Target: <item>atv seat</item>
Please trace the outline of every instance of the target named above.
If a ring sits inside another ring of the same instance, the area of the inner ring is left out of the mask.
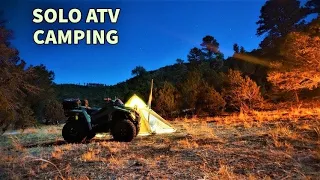
[[[102,108],[88,108],[86,110],[87,112],[90,116],[94,115],[99,112],[99,110]]]

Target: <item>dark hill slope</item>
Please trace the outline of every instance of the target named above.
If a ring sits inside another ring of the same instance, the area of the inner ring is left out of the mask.
[[[154,90],[162,86],[165,81],[172,83],[175,86],[179,88],[180,83],[184,82],[188,76],[188,72],[195,70],[201,72],[202,80],[205,80],[209,85],[214,87],[217,91],[221,91],[224,79],[223,73],[227,72],[229,68],[238,69],[258,82],[258,84],[263,86],[265,82],[265,72],[263,67],[261,70],[261,66],[241,61],[234,58],[229,58],[223,62],[224,66],[222,66],[218,72],[212,68],[212,62],[206,61],[193,65],[186,63],[170,65],[151,71],[149,71],[140,75],[136,76],[112,86],[98,85],[93,84],[94,86],[90,85],[60,84],[55,86],[59,100],[72,97],[79,98],[87,98],[92,106],[101,106],[103,102],[103,98],[108,97],[112,98],[117,97],[125,101],[134,94],[138,94],[144,101],[147,101],[149,96],[151,79],[154,79]],[[153,99],[156,99],[155,95]]]
[[[103,98],[108,97],[114,98],[115,97],[119,97],[125,101],[134,93],[139,94],[146,102],[150,92],[151,79],[154,79],[154,88],[161,86],[164,81],[167,81],[176,84],[183,80],[187,72],[187,64],[176,64],[174,65],[169,65],[153,71],[150,71],[142,75],[131,78],[125,81],[112,86],[103,86],[105,85],[97,86],[88,85],[66,84],[56,84],[55,87],[59,100],[72,97],[75,98],[80,98],[82,99],[87,98],[92,106],[100,106],[103,102]]]

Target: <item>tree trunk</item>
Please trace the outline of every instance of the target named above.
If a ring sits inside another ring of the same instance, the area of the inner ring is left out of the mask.
[[[296,102],[299,102],[299,95],[297,91],[295,91],[294,94],[295,94]]]

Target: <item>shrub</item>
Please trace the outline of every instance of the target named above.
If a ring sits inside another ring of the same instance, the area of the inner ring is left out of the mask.
[[[226,104],[225,100],[222,97],[214,88],[210,87],[207,83],[203,83],[203,85],[200,90],[200,91],[197,96],[196,107],[196,113],[200,115],[216,115],[222,112],[223,111]]]
[[[58,124],[64,121],[67,118],[64,116],[63,107],[61,103],[60,103],[56,100],[51,100],[47,102],[44,108],[44,123],[48,125],[49,124]]]
[[[202,75],[200,71],[198,70],[193,70],[188,72],[185,80],[180,84],[179,91],[180,91],[183,98],[181,104],[182,109],[194,109],[195,107],[196,102],[197,98],[197,94],[198,94],[201,88]]]
[[[227,107],[232,108],[230,109],[243,110],[254,109],[260,107],[261,103],[263,102],[263,98],[260,91],[260,87],[252,80],[247,76],[243,77],[240,71],[229,70],[228,74],[227,75],[226,85],[224,89],[223,90],[223,96],[227,103]]]
[[[282,64],[281,68],[275,68],[271,71],[268,74],[267,80],[270,82],[276,87],[286,92],[295,92],[296,100],[299,101],[298,93],[302,90],[314,90],[320,86],[320,75],[319,71],[320,65],[320,40],[319,33],[320,35],[319,27],[318,23],[310,25],[308,33],[300,32],[293,32],[287,35],[284,43],[282,46],[281,52],[285,59],[285,60]]]
[[[172,116],[172,113],[177,110],[178,104],[178,100],[177,102],[178,97],[178,93],[175,87],[170,83],[166,81],[165,81],[162,87],[156,91],[156,95],[155,108],[162,116]]]

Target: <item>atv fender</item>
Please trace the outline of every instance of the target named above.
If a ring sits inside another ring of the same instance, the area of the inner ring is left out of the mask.
[[[91,131],[92,130],[91,121],[91,117],[87,112],[85,107],[83,106],[79,107],[82,109],[80,110],[72,110],[72,112],[76,112],[81,113],[83,114],[86,120],[86,122],[88,125],[89,130]],[[77,121],[77,116],[76,119]]]

